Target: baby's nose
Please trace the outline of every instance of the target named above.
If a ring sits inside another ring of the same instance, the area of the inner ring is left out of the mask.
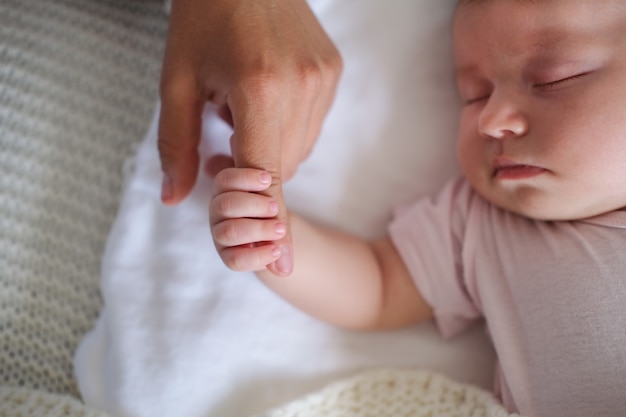
[[[508,100],[493,93],[487,102],[480,115],[479,120],[479,130],[482,135],[488,138],[497,139],[503,139],[511,137],[522,137],[528,132],[528,120],[522,111],[513,100]]]

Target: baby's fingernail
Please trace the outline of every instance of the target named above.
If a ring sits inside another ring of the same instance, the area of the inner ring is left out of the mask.
[[[161,192],[161,198],[164,202],[172,198],[174,194],[173,189],[173,183],[172,178],[168,173],[164,173],[163,176]]]
[[[276,233],[280,235],[284,235],[286,232],[286,228],[285,224],[281,223],[276,223],[275,228]]]
[[[274,263],[278,271],[285,275],[289,275],[292,272],[293,266],[292,256],[291,251],[288,245],[281,245],[280,249],[281,255],[279,259]]]
[[[270,174],[266,172],[262,172],[259,177],[260,183],[266,185],[271,183],[272,178]]]
[[[275,214],[277,214],[279,210],[279,207],[277,202],[275,201],[271,201],[269,205],[269,209],[270,213]]]
[[[277,245],[272,251],[272,255],[275,259],[276,258],[280,257],[281,253],[281,251],[279,247]]]

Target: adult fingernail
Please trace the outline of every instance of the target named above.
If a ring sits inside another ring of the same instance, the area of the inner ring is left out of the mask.
[[[281,245],[280,249],[281,257],[277,260],[275,264],[278,271],[285,275],[291,274],[293,267],[293,263],[291,251],[289,245]]]
[[[169,174],[165,173],[164,172],[163,176],[161,192],[161,198],[164,202],[172,198],[174,194],[173,189],[173,183],[172,178]]]

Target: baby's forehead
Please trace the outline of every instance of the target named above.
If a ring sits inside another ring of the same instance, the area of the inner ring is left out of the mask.
[[[533,39],[538,47],[554,47],[567,42],[574,41],[597,40],[604,37],[607,42],[626,38],[626,1],[621,0],[463,0],[459,0],[455,19],[455,28],[460,24],[466,31],[487,30],[500,30],[504,32],[518,31],[518,35]]]
[[[484,67],[498,63],[497,70],[512,69],[521,69],[528,72],[549,71],[557,66],[574,65],[581,62],[599,62],[609,56],[624,56],[626,66],[626,0],[460,0],[454,23],[454,39],[455,62],[458,69]]]

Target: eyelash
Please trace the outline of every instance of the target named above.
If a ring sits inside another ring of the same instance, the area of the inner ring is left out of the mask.
[[[471,105],[480,101],[488,99],[490,96],[491,95],[487,95],[483,96],[468,100],[465,101],[465,105]]]
[[[534,87],[542,91],[549,91],[563,83],[569,81],[577,79],[582,77],[588,74],[589,73],[582,73],[572,76],[568,77],[558,80],[546,83],[538,84],[534,85]]]
[[[588,74],[590,74],[586,72],[554,81],[540,84],[535,84],[533,87],[538,89],[542,91],[550,91],[561,84],[570,81],[580,78]],[[489,98],[490,95],[483,96],[468,100],[465,103],[465,105],[470,105],[481,101]]]

